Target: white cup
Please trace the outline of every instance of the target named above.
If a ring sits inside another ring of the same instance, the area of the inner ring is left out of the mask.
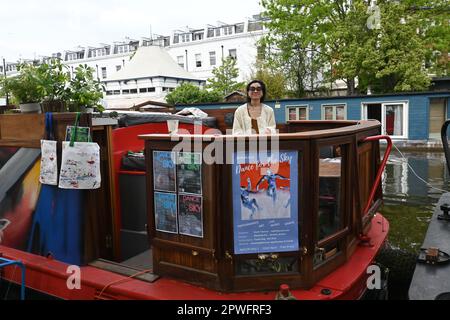
[[[170,134],[176,134],[178,131],[179,120],[167,120],[167,124],[168,130]]]

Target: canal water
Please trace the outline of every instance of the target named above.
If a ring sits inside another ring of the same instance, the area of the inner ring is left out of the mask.
[[[383,178],[383,187],[384,205],[381,211],[390,223],[389,243],[394,247],[413,252],[417,252],[421,246],[433,211],[443,191],[450,191],[450,179],[447,171],[444,153],[405,152],[399,151],[394,148],[391,153]]]

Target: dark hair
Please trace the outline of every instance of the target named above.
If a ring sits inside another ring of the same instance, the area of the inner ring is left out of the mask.
[[[260,100],[261,103],[264,102],[266,94],[266,86],[263,81],[259,80],[252,80],[252,81],[248,83],[246,90],[247,98],[247,102],[250,102],[251,100],[251,99],[248,94],[250,87],[252,84],[257,83],[261,85],[263,95],[262,96]]]

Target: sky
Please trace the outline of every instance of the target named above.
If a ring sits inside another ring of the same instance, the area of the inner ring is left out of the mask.
[[[81,46],[96,46],[102,43],[110,43],[123,40],[127,37],[138,40],[142,37],[148,37],[152,34],[171,35],[172,30],[188,28],[202,28],[207,24],[216,25],[218,21],[229,23],[238,23],[262,11],[259,0],[68,0],[0,0],[0,58],[5,58],[9,63],[22,59],[33,59]]]

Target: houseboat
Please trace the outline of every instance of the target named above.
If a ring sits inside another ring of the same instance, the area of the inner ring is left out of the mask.
[[[222,110],[214,110],[207,119],[198,119],[168,114],[130,115],[120,119],[119,125],[83,113],[80,124],[90,129],[92,140],[100,146],[101,187],[93,190],[64,189],[39,183],[41,141],[46,135],[46,114],[22,114],[0,115],[0,220],[0,258],[21,262],[25,267],[24,285],[30,289],[63,299],[104,300],[139,299],[162,300],[250,300],[299,299],[303,300],[360,299],[366,291],[371,268],[389,233],[389,223],[378,211],[382,203],[381,176],[390,151],[390,137],[381,134],[381,124],[377,121],[291,121],[279,127],[279,134],[267,136],[236,136],[224,134],[228,122]],[[51,122],[60,153],[67,127],[75,122],[75,114],[55,113]],[[1,268],[1,278],[20,285],[23,277],[15,265]],[[178,133],[169,134],[166,120],[179,120]],[[379,145],[381,140],[387,141],[388,147],[381,160]]]
[[[276,122],[282,124],[297,120],[348,120],[353,121],[374,119],[379,121],[382,126],[382,134],[389,135],[398,147],[407,147],[442,150],[442,145],[440,135],[441,128],[446,119],[450,118],[450,91],[444,87],[435,91],[423,92],[410,92],[349,96],[311,97],[266,101],[265,103],[274,109]],[[199,104],[193,105],[205,111],[219,109],[236,109],[240,104],[245,103],[245,98],[242,102]],[[184,108],[181,104],[178,108]]]

